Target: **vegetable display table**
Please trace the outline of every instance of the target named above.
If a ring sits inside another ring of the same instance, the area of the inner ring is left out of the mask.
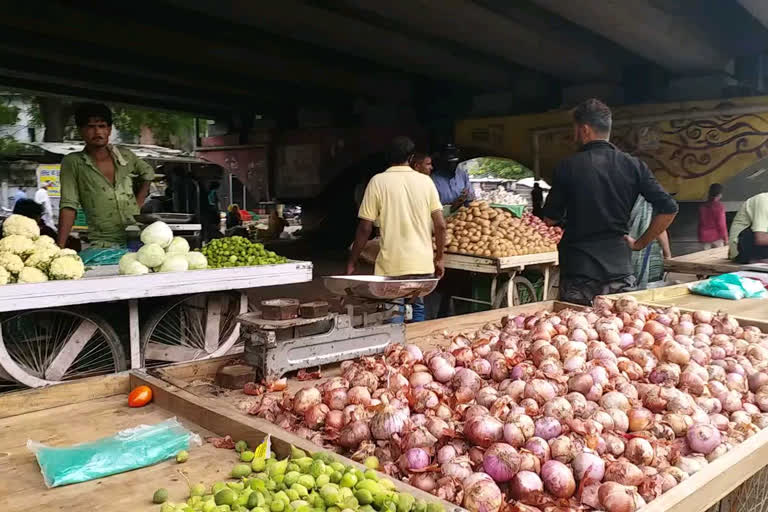
[[[664,263],[664,271],[671,272],[695,275],[700,278],[743,270],[747,270],[761,272],[768,272],[768,265],[764,264],[738,264],[728,259],[728,247],[721,247],[692,253],[665,260]]]
[[[0,379],[33,387],[39,387],[75,378],[125,370],[127,365],[122,344],[110,322],[99,314],[109,310],[108,302],[127,301],[131,367],[201,359],[223,355],[232,350],[239,339],[239,325],[235,318],[248,310],[248,301],[244,289],[304,282],[312,280],[312,264],[308,262],[289,262],[282,264],[138,275],[117,275],[117,266],[97,267],[80,280],[8,285],[0,287],[0,313],[4,313],[0,330]],[[173,297],[163,304],[154,304],[146,320],[140,326],[139,299]],[[70,308],[88,304],[88,308]]]
[[[558,265],[558,252],[548,252],[528,255],[497,258],[492,258],[450,253],[446,253],[444,259],[445,268],[491,275],[492,279],[489,300],[481,300],[464,297],[452,296],[451,301],[457,300],[487,305],[496,308],[520,304],[519,289],[525,288],[531,296],[536,297],[534,286],[529,280],[517,274],[528,268],[540,269],[544,277],[542,300],[547,300],[550,285],[551,269]],[[510,279],[499,288],[498,281],[501,275],[507,275]]]

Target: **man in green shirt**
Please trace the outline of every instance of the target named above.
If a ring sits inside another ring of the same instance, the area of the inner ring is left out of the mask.
[[[765,260],[768,256],[768,192],[758,194],[747,199],[738,211],[731,224],[729,236],[729,258],[739,263],[750,263]]]
[[[109,144],[112,127],[112,113],[105,104],[82,104],[75,113],[75,120],[85,144],[85,150],[65,156],[61,164],[60,179],[61,189],[58,243],[63,248],[73,226],[77,209],[82,206],[86,213],[90,245],[94,247],[110,247],[126,245],[125,227],[135,223],[134,217],[146,199],[154,172],[152,167],[125,148],[118,148]],[[134,193],[134,178],[139,182],[138,190]]]

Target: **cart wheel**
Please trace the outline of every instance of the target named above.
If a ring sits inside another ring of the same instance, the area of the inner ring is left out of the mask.
[[[511,282],[514,287],[515,291],[513,295],[513,302],[512,306],[516,306],[529,303],[536,302],[537,298],[535,288],[531,282],[527,278],[520,276],[516,276],[512,280],[505,283],[497,293],[493,303],[493,308],[509,307],[508,302],[508,289]]]
[[[1,324],[0,351],[0,384],[14,381],[27,387],[39,387],[79,378],[118,372],[127,369],[126,357],[118,336],[112,327],[98,315],[80,313],[74,310],[60,309],[42,309],[14,313],[4,317]]]
[[[141,331],[142,366],[151,367],[176,362],[205,359],[243,350],[239,334],[241,329],[236,318],[247,310],[247,300],[245,294],[233,293],[218,293],[177,297],[157,311],[145,322]]]

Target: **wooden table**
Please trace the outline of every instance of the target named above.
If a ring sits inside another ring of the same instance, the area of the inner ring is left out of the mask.
[[[517,292],[517,284],[522,284],[529,288],[531,293],[535,293],[533,285],[526,279],[517,275],[527,268],[533,267],[542,271],[544,278],[542,300],[547,300],[550,285],[551,269],[558,265],[559,259],[558,251],[553,252],[498,258],[483,257],[450,253],[445,254],[444,260],[445,268],[492,275],[490,296],[488,301],[464,297],[452,296],[451,301],[457,300],[482,304],[497,308],[504,306],[519,305],[520,301]],[[509,279],[501,290],[497,290],[499,276],[506,275]]]
[[[745,270],[768,272],[768,265],[764,264],[738,264],[728,259],[728,246],[691,253],[670,259],[664,260],[664,271],[670,272],[695,275],[700,279],[710,276]]]

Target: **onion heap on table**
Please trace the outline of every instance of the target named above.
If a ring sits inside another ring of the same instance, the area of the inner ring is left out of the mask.
[[[292,394],[258,396],[246,406],[248,410],[321,445],[326,445],[359,461],[375,460],[382,471],[475,512],[497,512],[505,502],[516,512],[542,512],[579,507],[614,512],[634,512],[768,425],[768,337],[752,326],[742,327],[731,315],[650,309],[629,296],[613,302],[599,297],[593,310],[568,310],[504,317],[500,325],[490,324],[472,334],[449,338],[445,347],[424,352],[414,345],[391,346],[386,355],[342,363],[342,375]]]
[[[447,252],[498,258],[556,251],[563,231],[558,227],[548,227],[541,219],[529,213],[524,214],[522,218],[518,218],[504,208],[492,208],[487,202],[475,201],[466,206],[462,207],[453,215],[447,219],[446,240],[446,248]]]

